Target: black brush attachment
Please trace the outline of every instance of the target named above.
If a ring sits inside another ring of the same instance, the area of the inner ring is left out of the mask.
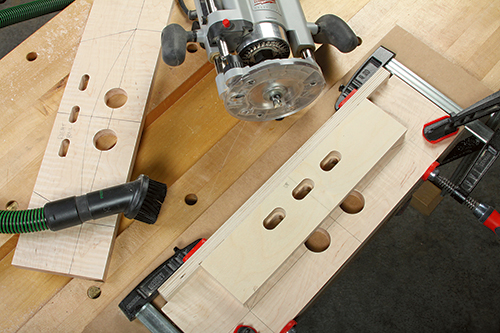
[[[97,219],[120,213],[124,213],[125,217],[147,223],[152,224],[156,222],[167,192],[167,185],[150,179],[145,175],[141,175],[135,181],[89,193],[81,196],[68,198],[47,203],[44,207],[44,213],[47,224],[50,230],[55,231],[74,226],[90,220]]]
[[[158,217],[167,192],[167,186],[164,184],[148,178],[147,176],[141,175],[138,180],[143,176],[145,185],[141,188],[146,188],[146,193],[142,192],[140,198],[143,201],[134,205],[130,205],[130,210],[125,212],[124,213],[125,217],[138,220],[139,221],[150,224],[154,224]]]

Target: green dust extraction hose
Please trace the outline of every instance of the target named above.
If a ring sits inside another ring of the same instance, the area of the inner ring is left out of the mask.
[[[49,202],[43,208],[20,211],[0,211],[0,232],[5,234],[26,233],[48,230],[55,231],[81,224],[86,221],[98,219],[123,212],[125,217],[150,224],[155,223],[166,195],[167,188],[165,184],[150,179],[143,174],[135,181],[97,191],[82,195]]]
[[[28,3],[8,8],[0,11],[0,28],[34,18],[40,16],[53,12],[58,11],[63,9],[73,2],[75,0],[37,0]]]

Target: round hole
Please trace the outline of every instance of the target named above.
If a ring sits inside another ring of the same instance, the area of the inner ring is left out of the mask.
[[[17,201],[13,200],[9,201],[6,205],[6,207],[5,209],[9,211],[14,211],[18,209],[19,205]]]
[[[87,292],[87,296],[91,299],[97,299],[101,294],[101,289],[99,287],[95,286],[92,286],[88,288]]]
[[[355,190],[353,190],[342,203],[340,207],[343,211],[349,214],[354,214],[358,213],[364,208],[365,204],[365,200],[363,196],[359,191]]]
[[[111,149],[116,145],[117,141],[117,137],[115,132],[109,129],[104,129],[96,133],[93,139],[94,146],[99,150],[104,151],[110,150]]]
[[[186,48],[189,53],[194,53],[198,51],[198,46],[194,43],[189,43]]]
[[[37,59],[38,55],[36,52],[31,52],[26,55],[26,60],[31,62]]]
[[[304,243],[307,249],[313,252],[318,253],[325,251],[330,246],[331,240],[329,233],[324,229],[322,228],[318,228],[306,241],[305,243]]]
[[[105,94],[104,99],[106,105],[111,108],[119,108],[123,106],[127,102],[128,98],[128,96],[124,89],[118,88],[114,88],[110,90]]]
[[[185,202],[186,204],[191,206],[196,204],[198,200],[198,197],[194,194],[188,194],[185,198]]]

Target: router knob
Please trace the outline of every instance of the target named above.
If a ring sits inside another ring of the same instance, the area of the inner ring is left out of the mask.
[[[318,26],[319,30],[317,34],[313,36],[314,42],[320,44],[330,44],[336,47],[340,51],[344,53],[350,52],[361,44],[361,40],[353,31],[346,22],[339,17],[332,14],[326,14],[318,19],[315,23]]]
[[[196,41],[196,33],[192,32],[187,32],[183,27],[178,24],[169,24],[163,29],[161,37],[162,54],[162,58],[165,63],[170,66],[179,66],[184,62],[186,53],[186,47],[188,42],[192,42]]]

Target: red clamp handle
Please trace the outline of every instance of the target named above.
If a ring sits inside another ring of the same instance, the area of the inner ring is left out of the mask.
[[[500,236],[500,214],[495,210],[491,213],[483,224],[497,234],[497,236]]]
[[[253,327],[244,325],[240,325],[235,329],[234,333],[250,332],[254,333],[258,333]]]
[[[290,331],[293,327],[297,325],[297,322],[295,320],[291,320],[280,332],[281,333],[286,333]]]
[[[440,164],[440,163],[436,161],[431,164],[431,165],[426,171],[422,177],[422,180],[427,181],[427,180],[430,175]]]
[[[455,131],[454,129],[450,130],[443,126],[450,122],[450,117],[451,116],[447,115],[440,118],[434,120],[424,125],[422,130],[422,134],[425,140],[433,144],[435,144],[458,133],[458,127]]]
[[[204,238],[202,239],[201,239],[189,253],[183,258],[183,262],[186,262],[203,244],[208,240]]]

